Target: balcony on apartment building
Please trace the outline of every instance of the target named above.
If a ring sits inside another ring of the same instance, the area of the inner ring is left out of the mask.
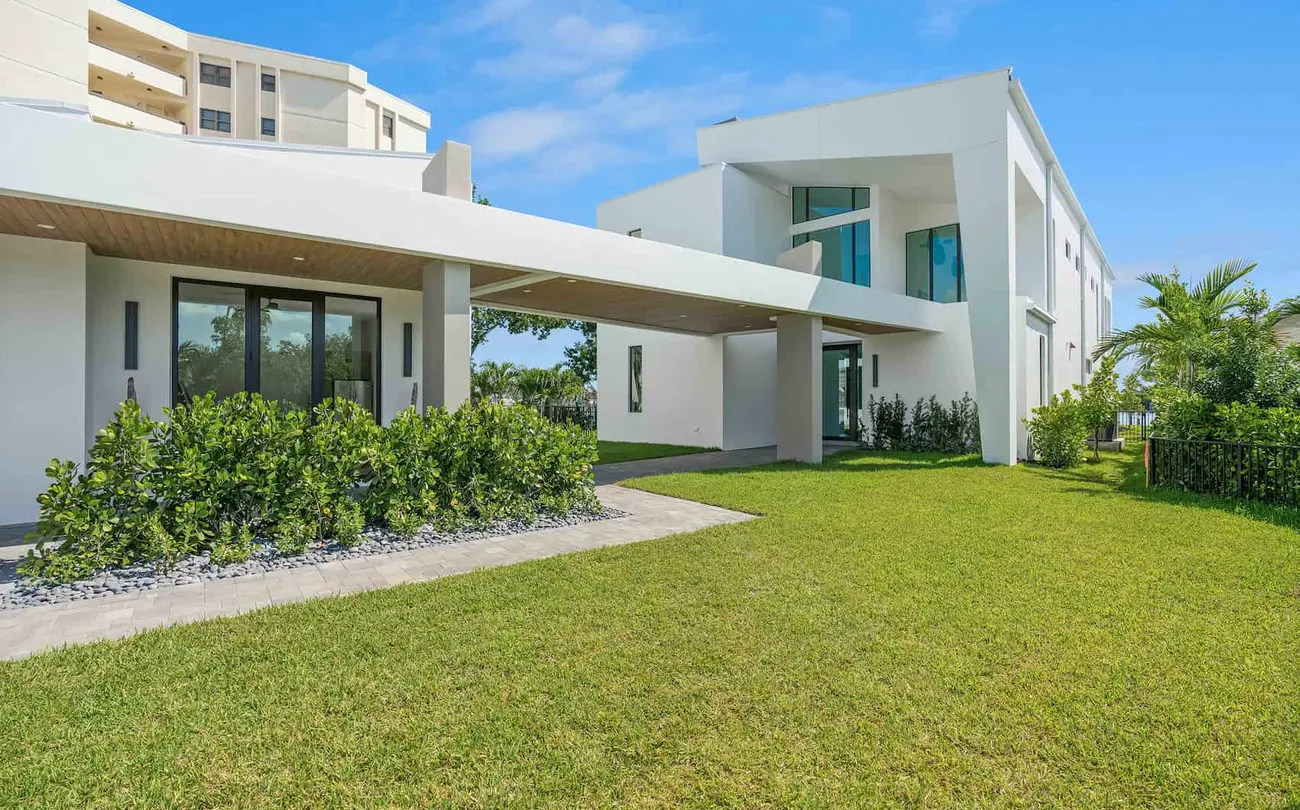
[[[143,61],[136,55],[131,55],[99,42],[91,41],[88,47],[89,63],[92,77],[110,74],[129,84],[138,85],[138,88],[128,88],[142,94],[147,93],[156,94],[159,100],[166,98],[179,102],[186,96],[186,78]]]
[[[92,91],[88,97],[89,112],[94,120],[123,127],[179,135],[185,133],[185,125],[180,121],[167,116],[160,108],[155,111],[151,111],[142,107],[131,106],[100,95]]]

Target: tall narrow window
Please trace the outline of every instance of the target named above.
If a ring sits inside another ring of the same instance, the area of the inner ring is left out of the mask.
[[[880,387],[879,362],[879,354],[872,354],[871,377],[872,375],[872,387],[876,388]]]
[[[641,413],[643,406],[642,391],[642,379],[643,347],[639,345],[629,346],[629,413]]]
[[[1048,399],[1048,370],[1047,347],[1047,337],[1039,334],[1038,343],[1039,396],[1039,406],[1046,406]]]
[[[349,298],[326,296],[324,310],[325,396],[354,401],[374,414],[376,410],[376,384],[379,360],[378,302],[372,299]]]
[[[394,120],[392,115],[386,114],[382,116],[382,133],[384,137],[392,138],[394,135]]]
[[[954,224],[910,233],[905,235],[906,259],[906,293],[910,296],[945,303],[961,302],[966,300],[960,229],[958,225]]]

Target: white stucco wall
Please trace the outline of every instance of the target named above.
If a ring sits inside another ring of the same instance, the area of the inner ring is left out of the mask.
[[[776,337],[772,332],[755,335],[741,335],[726,337],[724,343],[724,427],[722,448],[728,450],[772,445],[776,443],[776,410],[777,392]]]
[[[642,229],[642,238],[719,254],[724,252],[723,229],[723,166],[710,166],[600,204],[597,209],[597,229],[625,234],[635,229]]]
[[[380,412],[385,423],[410,403],[412,384],[421,378],[421,296],[419,292],[214,269],[91,256],[88,261],[89,323],[87,441],[93,440],[94,432],[106,424],[125,396],[127,377],[134,377],[138,400],[145,411],[160,418],[164,407],[171,406],[172,278],[209,280],[376,297],[381,298],[381,363]],[[139,370],[127,371],[123,364],[124,311],[127,300],[139,301]],[[404,322],[414,323],[413,377],[402,376],[402,335]]]
[[[723,443],[723,339],[719,337],[698,337],[600,324],[597,331],[598,351],[597,370],[600,401],[598,433],[601,440],[651,442],[706,447],[721,447]],[[641,413],[630,413],[628,399],[628,346],[643,346],[642,373],[643,409]]]
[[[863,372],[863,397],[891,399],[897,394],[911,407],[917,399],[935,396],[946,405],[968,393],[975,398],[974,364],[969,335],[968,307],[964,302],[943,305],[948,327],[938,334],[908,333],[868,336],[862,340]],[[872,387],[872,354],[879,354],[879,387]]]
[[[726,255],[767,264],[775,264],[779,255],[792,247],[789,229],[791,221],[791,202],[788,195],[731,166],[722,168],[723,242],[722,252]]]
[[[39,512],[35,497],[48,487],[43,472],[52,458],[83,461],[86,418],[86,276],[87,254],[84,244],[0,234],[0,393],[0,513],[0,525],[35,521]]]

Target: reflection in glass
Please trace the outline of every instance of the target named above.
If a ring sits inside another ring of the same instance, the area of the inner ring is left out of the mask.
[[[822,244],[822,277],[870,287],[870,221],[857,223],[793,236],[793,246],[797,247],[811,240]]]
[[[906,295],[929,300],[930,296],[930,283],[929,230],[910,233],[906,234]]]
[[[792,192],[792,223],[796,224],[836,215],[869,208],[870,204],[870,189],[866,187],[851,188],[845,187],[793,187]]]
[[[958,232],[956,224],[934,229],[931,247],[933,270],[933,291],[932,300],[943,303],[950,303],[962,300],[960,287],[961,281],[961,261],[959,253]]]
[[[260,338],[260,392],[264,398],[277,401],[285,408],[310,408],[312,404],[312,304],[310,300],[260,297],[261,327]]]
[[[629,413],[642,413],[642,345],[629,346]]]
[[[178,284],[177,305],[177,404],[188,403],[191,398],[211,392],[220,400],[245,388],[245,293],[242,288],[182,282]]]
[[[378,306],[377,301],[347,298],[325,297],[325,396],[356,402],[375,414],[374,396],[379,339],[378,326]]]

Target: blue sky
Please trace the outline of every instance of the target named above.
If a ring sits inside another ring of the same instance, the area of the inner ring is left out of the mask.
[[[472,144],[479,189],[500,206],[584,224],[593,224],[597,202],[694,169],[694,128],[736,115],[747,116],[1010,65],[1022,82],[1118,276],[1114,323],[1122,328],[1137,320],[1138,273],[1178,266],[1192,276],[1229,257],[1245,256],[1261,263],[1254,279],[1278,298],[1300,293],[1300,261],[1292,248],[1300,206],[1300,48],[1300,2],[1139,2],[1050,3],[1008,0],[908,0],[811,3],[765,0],[594,0],[480,0],[440,3],[381,0],[364,5],[335,0],[201,4],[176,0],[134,0],[137,6],[189,30],[351,62],[368,71],[371,81],[432,111],[431,145],[447,137]],[[557,363],[567,335],[539,344],[529,337],[495,336],[478,356],[532,364]]]

